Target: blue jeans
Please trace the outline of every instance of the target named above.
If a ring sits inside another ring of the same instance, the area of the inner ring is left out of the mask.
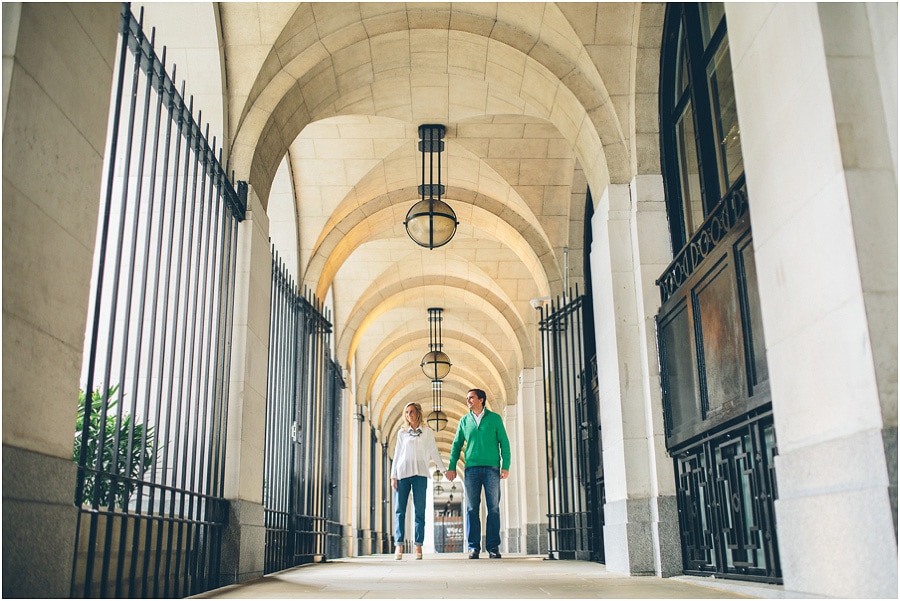
[[[485,538],[486,547],[489,551],[498,549],[501,541],[500,536],[500,471],[498,467],[479,466],[465,467],[464,480],[467,507],[466,518],[466,533],[468,550],[481,551],[481,530],[480,511],[481,491],[484,490],[487,514]]]
[[[427,482],[427,478],[423,476],[412,476],[405,478],[399,479],[394,501],[395,523],[395,546],[403,545],[405,528],[407,507],[410,489],[413,495],[415,534],[415,546],[424,544],[425,526],[425,517]]]

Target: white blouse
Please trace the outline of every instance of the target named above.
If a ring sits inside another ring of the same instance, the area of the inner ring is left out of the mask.
[[[419,429],[420,433],[416,436],[414,431],[409,428],[403,428],[399,431],[395,448],[391,472],[391,478],[400,479],[413,476],[422,476],[429,477],[428,459],[432,459],[441,472],[446,471],[435,441],[433,430],[426,426],[420,425]]]

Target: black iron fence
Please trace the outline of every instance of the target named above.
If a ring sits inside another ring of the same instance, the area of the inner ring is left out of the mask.
[[[365,443],[366,429],[366,419],[362,406],[358,406],[353,418],[356,424],[357,444],[357,454],[356,458],[358,467],[357,478],[357,507],[355,541],[357,555],[370,554],[370,550],[367,546],[365,523],[366,504],[365,499],[365,479],[363,475],[363,468],[368,447]]]
[[[585,338],[593,339],[592,313],[589,296],[578,296],[577,287],[572,300],[552,302],[547,310],[541,308],[541,324],[545,395],[545,414],[547,434],[549,556],[561,559],[587,559],[601,562],[605,560],[602,529],[604,496],[595,357],[591,347],[585,344]]]
[[[369,522],[371,530],[370,535],[370,545],[371,553],[375,554],[381,552],[383,538],[382,533],[379,529],[378,518],[380,511],[378,510],[381,504],[381,500],[377,486],[379,473],[384,472],[381,468],[380,444],[378,440],[377,433],[374,428],[370,428],[370,440],[369,465],[370,469],[369,480]]]
[[[330,356],[332,326],[320,302],[311,294],[302,294],[277,256],[273,263],[269,347],[266,443],[263,494],[266,532],[265,549],[265,572],[270,573],[298,565],[342,556],[341,539],[344,532],[340,522],[340,460],[342,412],[341,392],[344,386],[340,367]]]
[[[71,589],[72,597],[183,597],[219,586],[220,537],[229,512],[223,495],[225,436],[233,307],[237,223],[243,219],[247,195],[236,192],[217,153],[193,117],[192,105],[165,71],[165,48],[161,60],[127,4],[122,4],[120,42],[103,197],[101,203],[92,282],[91,305],[73,454],[79,468],[74,503],[80,508]]]

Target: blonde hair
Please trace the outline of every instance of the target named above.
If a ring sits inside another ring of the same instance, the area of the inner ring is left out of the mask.
[[[404,407],[403,416],[406,423],[407,427],[412,427],[407,417],[406,412],[407,408],[411,406],[415,408],[418,415],[419,427],[424,426],[424,418],[422,410],[420,403],[414,402],[409,402]]]

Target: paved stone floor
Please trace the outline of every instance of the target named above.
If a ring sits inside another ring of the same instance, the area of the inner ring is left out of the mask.
[[[426,554],[424,560],[418,561],[406,554],[402,561],[396,561],[391,554],[338,559],[322,564],[311,564],[269,575],[259,579],[207,592],[197,598],[240,598],[357,599],[361,598],[390,599],[512,599],[635,598],[693,599],[712,598],[784,598],[781,587],[686,577],[667,578],[631,577],[608,573],[603,565],[584,561],[548,561],[539,556],[509,555],[500,560],[468,560],[464,555]]]

